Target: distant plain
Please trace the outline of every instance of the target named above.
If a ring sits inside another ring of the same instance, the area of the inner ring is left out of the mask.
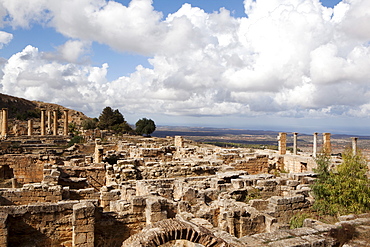
[[[233,146],[257,148],[266,148],[277,149],[278,142],[277,139],[279,132],[275,131],[234,129],[224,128],[196,127],[174,126],[157,126],[157,130],[151,136],[160,137],[173,136],[178,135],[193,141],[231,147]],[[335,154],[343,152],[347,148],[351,148],[352,144],[352,140],[351,137],[358,137],[358,147],[362,152],[366,156],[370,159],[370,136],[357,136],[338,134],[332,133],[331,137],[332,149],[332,153]],[[313,146],[313,135],[298,133],[297,141],[298,149],[304,152],[312,152]],[[287,133],[287,147],[288,149],[293,147],[293,133]],[[318,133],[318,150],[320,151],[323,142],[322,133]]]

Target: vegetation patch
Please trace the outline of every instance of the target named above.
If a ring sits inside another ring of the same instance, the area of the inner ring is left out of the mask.
[[[290,229],[300,228],[304,226],[303,225],[305,219],[310,217],[311,216],[307,213],[298,213],[294,215],[293,215],[290,220],[289,223]]]
[[[343,153],[343,163],[339,165],[336,170],[330,170],[331,158],[329,154],[325,153],[318,155],[316,162],[318,168],[314,171],[318,173],[318,177],[312,187],[315,199],[314,209],[323,214],[334,215],[356,214],[368,212],[370,211],[370,180],[366,177],[367,167],[367,163],[365,158],[361,155],[353,155],[350,149]]]

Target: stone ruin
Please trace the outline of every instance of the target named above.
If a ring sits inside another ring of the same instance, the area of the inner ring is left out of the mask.
[[[57,131],[26,135],[10,135],[2,128],[2,136],[7,138],[0,143],[2,152],[0,156],[0,177],[4,182],[0,192],[0,246],[121,246],[125,247],[142,246],[207,246],[338,246],[344,243],[339,233],[347,225],[369,230],[370,215],[341,217],[341,222],[331,225],[308,219],[304,223],[304,228],[290,230],[288,223],[292,216],[309,210],[314,201],[310,187],[317,175],[311,171],[316,166],[312,156],[316,156],[317,143],[312,154],[297,152],[297,134],[294,134],[294,153],[286,154],[286,133],[280,133],[278,138],[279,150],[254,150],[239,148],[223,148],[191,142],[179,136],[163,138],[146,138],[135,136],[116,137],[106,132],[85,132],[86,143],[67,148],[68,134],[56,135]],[[330,135],[324,133],[325,147],[330,149]],[[357,139],[352,139],[353,150],[356,150]],[[360,246],[364,242],[355,242]]]

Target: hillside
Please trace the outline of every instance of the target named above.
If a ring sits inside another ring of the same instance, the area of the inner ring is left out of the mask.
[[[18,115],[22,115],[28,112],[28,111],[32,111],[36,109],[37,108],[37,104],[31,101],[24,99],[7,95],[3,94],[0,94],[0,108],[8,108],[8,113],[9,118],[14,118]]]
[[[48,111],[53,110],[58,110],[62,113],[65,109],[69,110],[69,119],[76,123],[80,124],[82,120],[89,118],[81,112],[71,109],[64,107],[60,105],[50,103],[46,103],[39,101],[32,101],[25,99],[12,96],[3,94],[0,93],[0,108],[8,108],[8,114],[9,118],[20,118],[33,115],[31,113],[36,117],[39,117],[38,113],[42,108]]]

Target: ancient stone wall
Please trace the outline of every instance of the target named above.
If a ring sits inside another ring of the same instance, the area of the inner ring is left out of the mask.
[[[74,247],[94,247],[94,239],[95,233],[94,235],[95,225],[95,206],[92,202],[88,202],[84,202],[73,205],[73,209],[72,224],[73,228],[72,237],[72,242]]]
[[[83,166],[58,166],[58,171],[61,171],[60,179],[59,183],[64,186],[69,186],[74,189],[82,189],[86,188],[91,187],[98,191],[105,185],[106,176],[105,165],[103,164],[86,164]]]
[[[11,205],[25,205],[33,203],[42,202],[57,202],[63,200],[62,196],[63,192],[62,186],[59,185],[55,186],[48,186],[43,184],[37,183],[31,184],[25,184],[22,188],[12,189],[0,189],[0,206]]]
[[[59,203],[18,206],[12,206],[0,207],[0,213],[7,215],[6,226],[7,233],[3,235],[4,241],[6,239],[8,246],[72,246],[72,233],[73,231],[71,223],[72,219],[73,207],[77,202],[59,202]]]
[[[239,160],[231,165],[236,169],[234,170],[240,170],[247,171],[249,175],[250,174],[255,174],[268,173],[269,169],[268,155],[256,155],[255,157],[244,159],[246,160]]]
[[[46,161],[40,160],[40,156],[28,155],[4,155],[0,157],[0,163],[3,167],[5,165],[9,167],[13,170],[14,178],[16,178],[17,182],[21,184],[30,183],[40,183],[43,179],[43,163]]]
[[[93,188],[87,188],[85,189],[77,189],[79,190],[73,189],[69,189],[69,194],[67,198],[68,198],[71,200],[99,200],[101,195],[100,192]]]
[[[285,171],[293,173],[298,173],[302,172],[313,171],[314,168],[316,168],[316,164],[315,160],[311,157],[307,157],[294,155],[285,155],[284,158],[284,167]]]

